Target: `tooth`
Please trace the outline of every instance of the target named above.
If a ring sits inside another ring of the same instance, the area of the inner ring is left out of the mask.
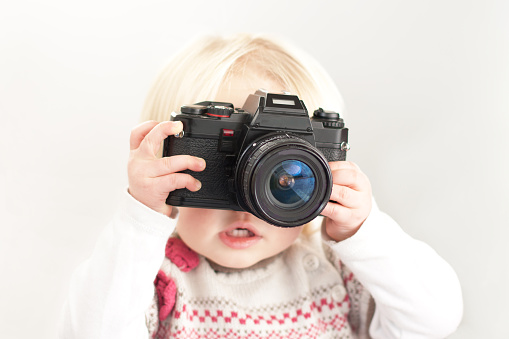
[[[254,236],[254,233],[246,229],[235,229],[228,232],[228,235],[234,237],[249,237]]]

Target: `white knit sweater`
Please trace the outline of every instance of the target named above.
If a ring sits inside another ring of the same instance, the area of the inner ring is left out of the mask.
[[[300,238],[288,249],[275,257],[267,263],[252,269],[237,270],[226,270],[211,265],[207,260],[188,249],[183,254],[171,255],[162,263],[163,280],[170,276],[172,282],[170,300],[176,302],[171,315],[166,311],[160,320],[162,312],[158,312],[165,300],[158,301],[156,297],[148,314],[148,325],[150,333],[156,338],[257,338],[261,336],[267,338],[342,338],[367,337],[368,324],[372,315],[369,309],[370,295],[347,268],[340,264],[340,260],[328,246],[323,247],[320,234],[316,232],[314,236]],[[180,259],[190,252],[199,260],[191,270],[182,270],[182,260],[169,260],[176,256]],[[157,291],[160,299],[164,293],[165,282]],[[172,238],[168,246],[177,242],[185,247],[181,240]]]
[[[119,211],[103,232],[91,257],[77,268],[71,281],[68,298],[63,311],[60,329],[60,338],[148,338],[159,329],[159,334],[169,336],[179,332],[183,338],[211,333],[224,338],[310,337],[335,338],[362,337],[363,333],[373,338],[444,338],[455,330],[462,318],[462,299],[460,286],[454,270],[427,245],[408,236],[390,217],[379,211],[375,203],[369,217],[354,236],[341,242],[324,241],[324,248],[318,238],[300,240],[266,266],[243,272],[230,273],[216,272],[205,259],[201,257],[199,266],[188,272],[182,272],[167,260],[163,260],[167,239],[174,230],[175,221],[151,210],[126,193]],[[162,264],[162,269],[177,285],[176,303],[170,316],[160,323],[157,318],[157,306],[154,302],[154,280]],[[369,293],[377,304],[371,322],[369,315]]]

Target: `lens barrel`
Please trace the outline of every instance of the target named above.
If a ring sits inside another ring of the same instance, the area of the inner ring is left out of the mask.
[[[326,159],[319,150],[303,139],[288,133],[273,133],[265,136],[250,144],[242,154],[237,164],[235,179],[238,200],[242,207],[259,218],[271,224],[282,227],[296,227],[309,222],[319,215],[329,200],[332,187],[332,176]]]

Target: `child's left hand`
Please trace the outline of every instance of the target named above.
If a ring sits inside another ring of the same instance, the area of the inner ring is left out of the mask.
[[[327,234],[334,240],[339,242],[352,236],[356,233],[368,216],[371,210],[372,202],[371,184],[368,178],[355,163],[346,161],[329,162],[333,179],[333,186],[330,201],[323,210],[321,214],[326,217],[324,221]]]

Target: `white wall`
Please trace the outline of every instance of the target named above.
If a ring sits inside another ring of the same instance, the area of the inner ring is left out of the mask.
[[[352,149],[349,156],[370,176],[379,205],[399,222],[408,233],[431,244],[456,269],[463,286],[465,309],[464,321],[453,338],[509,338],[508,318],[509,200],[509,139],[506,134],[509,126],[509,2],[480,0],[474,1],[265,1],[76,1],[6,1],[0,3],[0,266],[0,338],[36,337],[55,338],[57,317],[74,267],[91,253],[97,236],[112,215],[121,191],[126,187],[126,162],[130,129],[136,124],[144,96],[159,67],[184,43],[200,32],[266,31],[286,38],[315,56],[329,70],[344,95],[347,105]]]

